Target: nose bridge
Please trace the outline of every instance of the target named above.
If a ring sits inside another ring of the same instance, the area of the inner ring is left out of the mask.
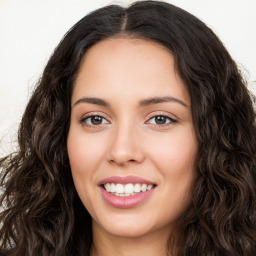
[[[113,131],[111,144],[110,147],[110,159],[112,162],[116,162],[118,164],[123,164],[127,162],[141,162],[143,159],[143,154],[141,146],[139,142],[139,138],[138,129],[137,127],[127,120],[123,120],[123,121],[117,124]]]

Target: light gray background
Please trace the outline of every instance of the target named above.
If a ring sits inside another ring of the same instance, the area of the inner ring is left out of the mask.
[[[134,1],[88,0],[0,0],[0,155],[13,151],[15,148],[16,134],[21,117],[32,90],[52,52],[68,29],[81,18],[89,12],[107,4],[115,3],[119,3],[125,6]],[[241,68],[244,75],[250,83],[249,87],[256,95],[256,88],[255,84],[256,76],[256,0],[169,0],[168,2],[176,5],[192,13],[204,21],[218,35]]]

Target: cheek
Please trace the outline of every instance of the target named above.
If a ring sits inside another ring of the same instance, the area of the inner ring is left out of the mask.
[[[97,163],[96,158],[99,154],[96,153],[100,150],[95,144],[88,143],[88,139],[84,139],[77,131],[71,129],[68,136],[67,145],[70,165],[74,184],[78,194],[84,205],[89,212],[92,207],[93,203],[91,199],[95,197],[92,187],[95,183],[94,170],[96,169]]]
[[[97,165],[100,161],[101,151],[103,150],[102,145],[99,144],[96,138],[93,138],[89,136],[84,136],[80,134],[77,132],[71,130],[68,137],[67,143],[69,159],[72,172],[74,174],[83,176],[90,173],[91,172],[97,167]]]
[[[178,174],[182,174],[182,170],[186,170],[186,172],[190,170],[194,169],[195,161],[198,149],[197,142],[193,131],[188,130],[188,131],[180,133],[174,133],[169,136],[167,136],[160,138],[152,138],[152,140],[149,144],[148,150],[150,150],[150,153],[155,162],[161,165],[161,170],[166,170],[169,174],[169,170],[178,171]]]
[[[181,212],[187,207],[190,201],[190,189],[196,177],[195,164],[198,148],[196,139],[193,132],[176,133],[171,136],[161,139],[158,138],[158,146],[149,148],[152,161],[154,162],[154,164],[161,173],[165,194],[168,195],[166,200],[172,202],[171,205],[175,205],[176,209],[180,209]],[[152,141],[151,145],[153,145],[157,142]]]
[[[87,202],[88,204],[88,196],[91,192],[90,186],[92,186],[94,179],[94,172],[97,161],[94,159],[97,155],[97,147],[93,146],[93,144],[88,144],[88,141],[85,140],[81,134],[76,131],[71,129],[68,137],[67,144],[69,159],[73,180],[77,191],[80,197],[84,204]]]

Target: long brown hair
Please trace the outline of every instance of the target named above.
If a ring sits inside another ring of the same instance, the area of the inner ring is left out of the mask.
[[[177,227],[177,233],[169,242],[170,253],[175,240],[176,256],[193,256],[197,255],[214,256],[256,256],[256,138],[255,115],[249,93],[236,65],[216,35],[203,23],[195,17],[183,10],[167,3],[151,1],[142,1],[125,8],[115,5],[107,6],[87,15],[70,29],[53,53],[27,106],[20,125],[18,137],[19,151],[0,159],[0,166],[2,170],[0,183],[3,193],[0,199],[0,203],[4,209],[0,215],[0,255],[29,256],[41,255],[48,256],[89,255],[92,238],[91,225],[91,218],[78,197],[72,179],[66,144],[70,119],[70,102],[73,84],[83,57],[91,46],[100,41],[110,37],[133,37],[158,42],[170,50],[174,56],[177,70],[186,85],[191,97],[192,114],[199,147],[196,165],[198,177],[191,191],[192,197],[192,204],[181,217]]]

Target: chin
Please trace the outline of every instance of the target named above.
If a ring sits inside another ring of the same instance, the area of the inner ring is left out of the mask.
[[[114,236],[130,238],[134,237],[140,237],[147,234],[152,231],[153,226],[152,225],[152,221],[148,220],[144,218],[139,218],[133,215],[132,216],[126,215],[126,216],[118,214],[117,213],[116,217],[112,216],[111,218],[109,215],[109,218],[105,216],[103,218],[99,218],[95,223],[93,220],[93,225],[100,227],[108,233]]]
[[[110,228],[106,229],[106,231],[110,234],[114,236],[126,238],[136,238],[145,236],[150,233],[150,229],[141,227],[134,227],[128,226],[130,227],[124,226],[113,226]]]

